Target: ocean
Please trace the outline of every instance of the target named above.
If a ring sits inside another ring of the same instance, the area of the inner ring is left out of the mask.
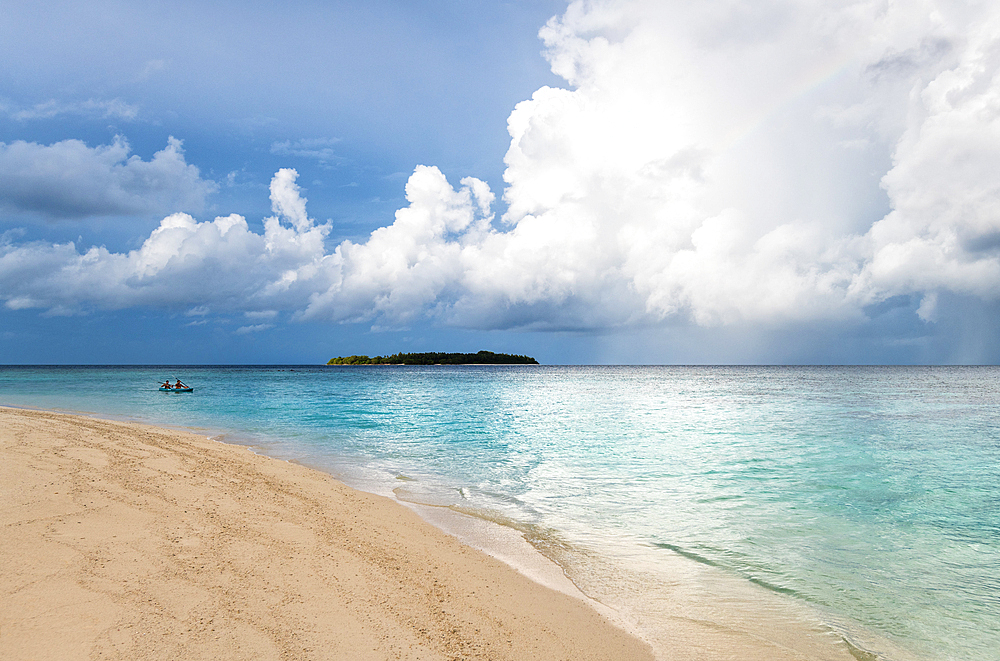
[[[848,367],[500,366],[400,367],[250,366],[0,367],[0,405],[68,411],[194,429],[219,440],[251,445],[263,453],[320,468],[357,487],[414,503],[446,508],[517,529],[587,594],[617,610],[625,621],[656,644],[662,622],[683,620],[742,631],[822,659],[824,646],[849,644],[856,657],[904,661],[1000,661],[1000,367]],[[168,377],[196,387],[192,394],[159,393],[156,386]],[[683,642],[699,657],[697,636]]]

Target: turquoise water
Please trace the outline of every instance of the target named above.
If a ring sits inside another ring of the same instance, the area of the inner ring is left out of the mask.
[[[443,505],[516,526],[566,566],[568,574],[587,591],[653,603],[655,588],[618,590],[621,574],[594,577],[595,567],[642,567],[645,573],[680,558],[804,606],[835,631],[887,658],[997,660],[1000,652],[1000,369],[991,367],[462,367],[0,367],[0,404],[78,411],[199,429],[324,468],[353,483],[395,492],[403,500]],[[192,395],[157,392],[157,382],[178,376],[197,389]]]

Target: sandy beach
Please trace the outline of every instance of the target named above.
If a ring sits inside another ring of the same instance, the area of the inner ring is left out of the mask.
[[[184,432],[63,414],[0,407],[0,596],[0,649],[5,660],[61,659],[418,659],[651,660],[649,646],[611,623],[583,601],[537,584],[498,560],[458,542],[394,501],[348,488],[324,473]]]

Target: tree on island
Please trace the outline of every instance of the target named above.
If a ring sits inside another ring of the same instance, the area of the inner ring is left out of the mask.
[[[538,361],[529,356],[497,353],[486,351],[480,351],[476,353],[440,353],[436,352],[420,353],[397,353],[390,356],[379,356],[371,357],[364,355],[356,355],[333,358],[328,361],[327,365],[457,365],[480,364],[528,364],[537,365]]]

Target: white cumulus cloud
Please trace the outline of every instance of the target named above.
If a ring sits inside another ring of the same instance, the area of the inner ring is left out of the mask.
[[[138,305],[185,309],[188,315],[205,315],[211,310],[231,311],[305,308],[309,295],[328,284],[318,267],[325,258],[323,240],[330,228],[295,214],[304,213],[304,201],[299,200],[294,172],[282,170],[275,177],[270,192],[279,215],[266,219],[263,235],[251,231],[244,217],[235,214],[200,223],[184,212],[168,215],[137,250],[117,254],[98,246],[79,252],[74,244],[12,243],[0,244],[0,294],[8,307],[16,309],[30,307],[75,309],[91,307],[117,309]]]

